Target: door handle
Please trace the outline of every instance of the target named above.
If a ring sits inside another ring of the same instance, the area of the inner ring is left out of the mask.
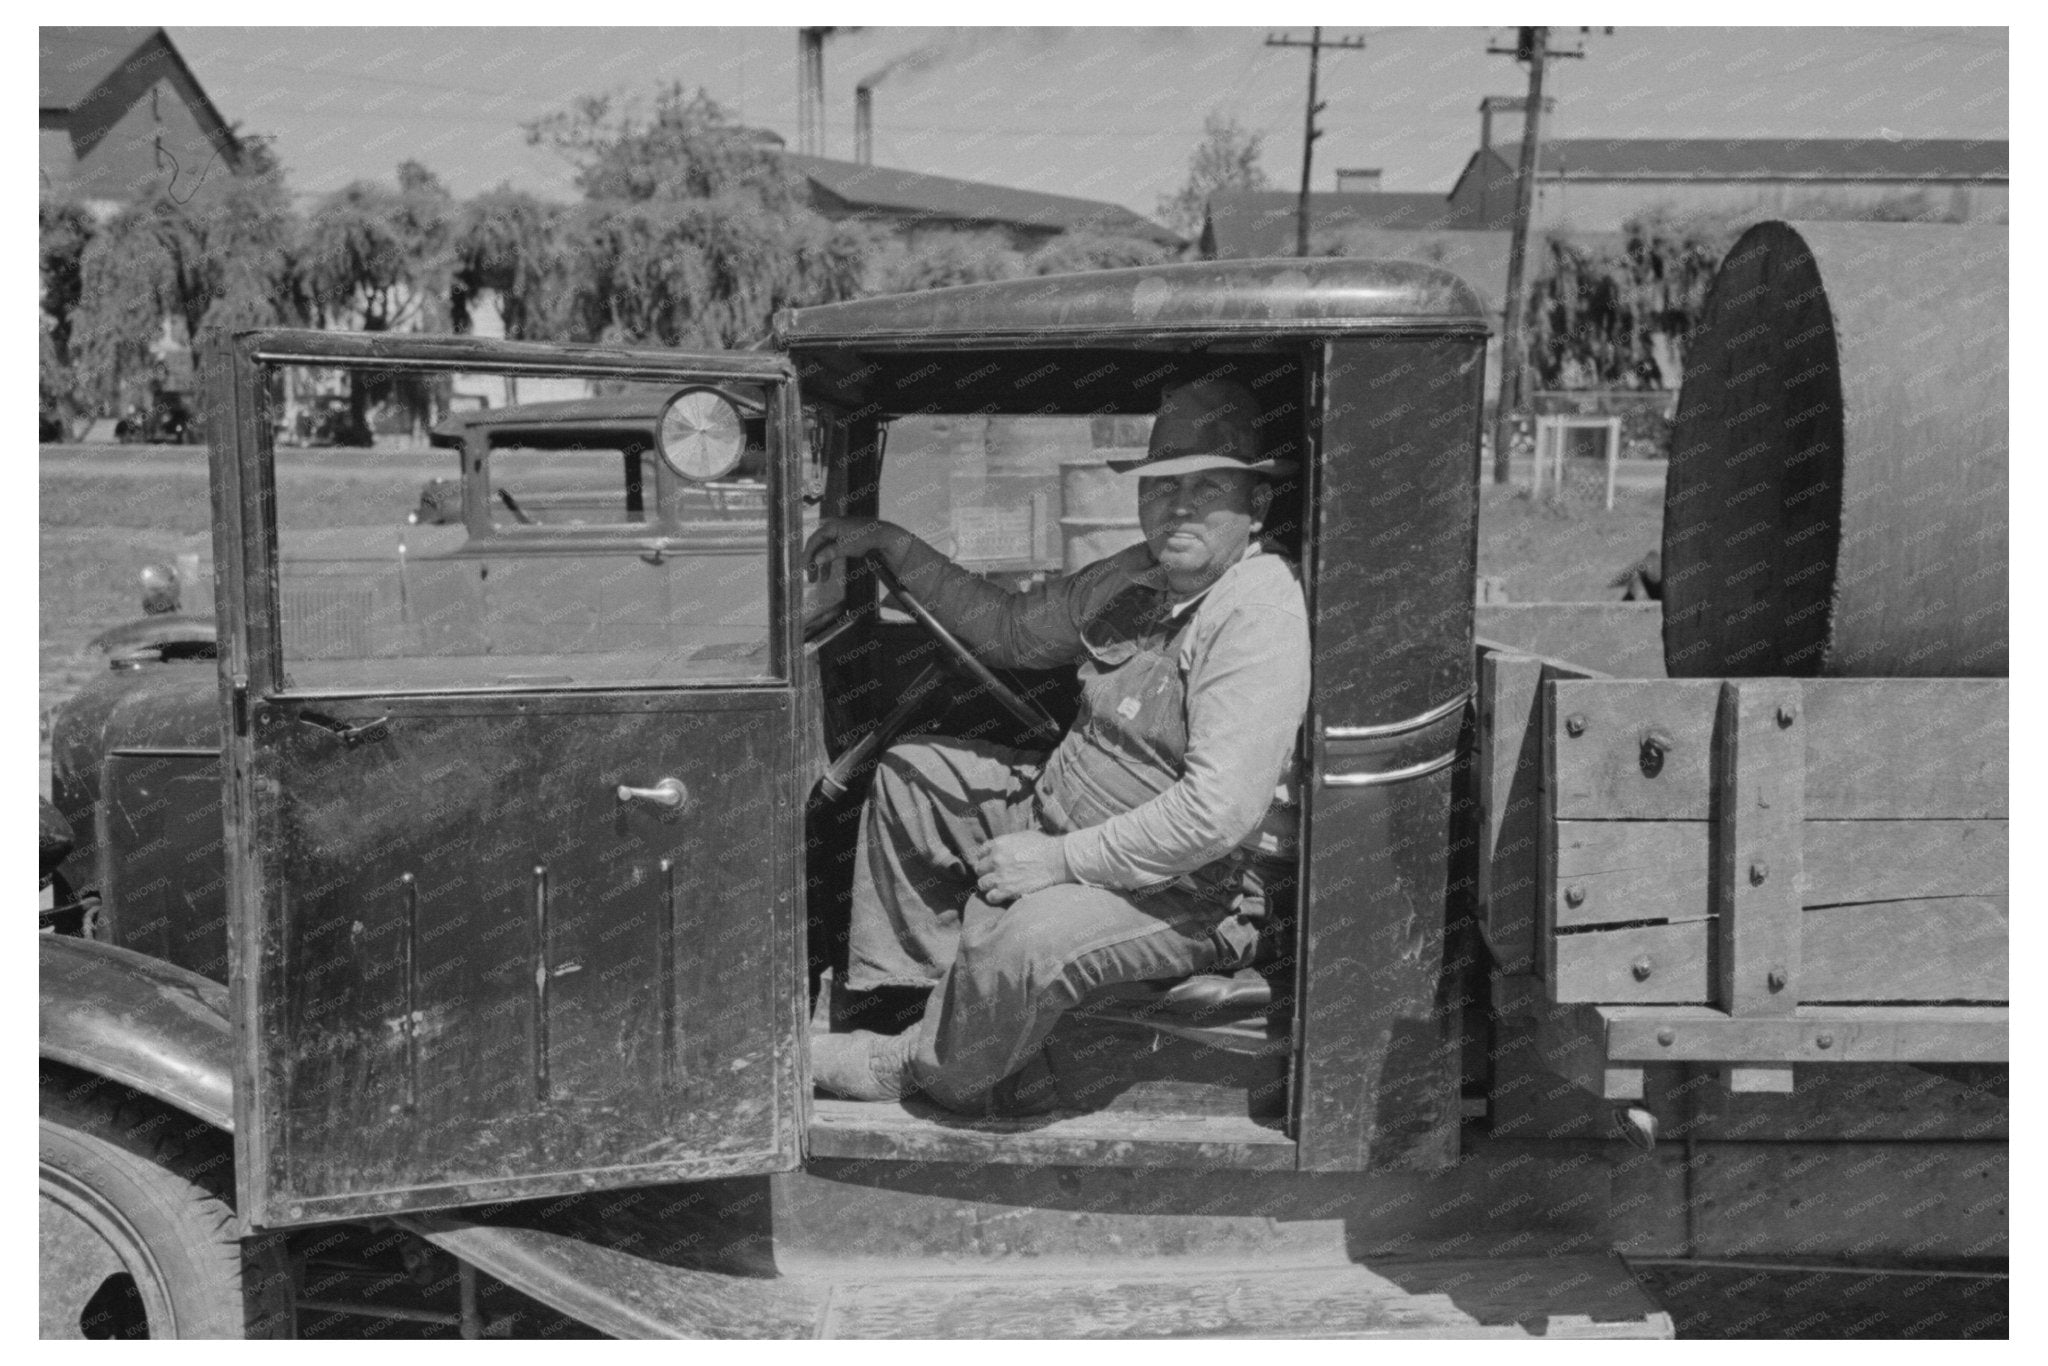
[[[299,722],[326,731],[334,736],[349,750],[367,743],[389,739],[391,731],[389,715],[354,724],[314,711],[300,711],[296,718]]]
[[[666,777],[651,787],[642,788],[622,784],[617,787],[617,798],[621,803],[640,801],[671,812],[680,811],[688,802],[689,794],[685,785],[676,778]]]

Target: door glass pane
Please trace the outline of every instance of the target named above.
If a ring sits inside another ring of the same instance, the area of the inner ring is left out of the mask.
[[[269,373],[276,458],[279,623],[289,688],[395,691],[652,683],[723,685],[771,678],[770,509],[766,479],[769,387],[757,384],[642,384],[453,373],[417,375],[280,366]],[[670,460],[658,435],[664,409],[680,392],[708,390],[693,399],[690,422],[671,424]]]
[[[881,516],[906,527],[964,566],[1015,587],[1083,566],[1139,540],[1135,475],[1115,472],[1107,461],[1141,456],[1150,418],[1092,418],[1088,416],[920,415],[895,418],[889,423],[880,491]]]

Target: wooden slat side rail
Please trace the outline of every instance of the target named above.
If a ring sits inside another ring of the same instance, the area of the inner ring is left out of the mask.
[[[1803,1002],[2008,1002],[2008,900],[2003,897],[1952,897],[1820,907],[1800,913],[1800,993]],[[1551,991],[1558,1002],[1704,1004],[1710,1000],[1712,920],[1558,934],[1552,937]]]
[[[1740,1018],[1705,1007],[1587,1007],[1598,1018],[1605,1037],[1604,1057],[1611,1063],[1673,1061],[1713,1062],[1884,1063],[1939,1062],[2009,1062],[2009,1010],[2005,1007],[1939,1006],[1804,1006],[1784,1017]]]
[[[1806,814],[1816,819],[1996,819],[2008,816],[2008,680],[1805,679],[1797,682],[1806,741]],[[1554,788],[1554,817],[1569,820],[1705,820],[1711,816],[1713,743],[1721,681],[1707,680],[1559,680],[1555,685],[1550,739],[1558,748],[1547,773]],[[1654,765],[1643,762],[1648,741],[1660,756]]]
[[[1797,680],[1755,679],[1722,683],[1713,763],[1715,784],[1712,897],[1715,921],[1711,990],[1714,1004],[1734,1016],[1782,1015],[1799,999],[1802,928],[1801,871],[1805,746]]]
[[[1498,972],[1526,973],[1535,966],[1538,909],[1537,848],[1542,818],[1540,788],[1542,765],[1539,688],[1544,673],[1544,661],[1531,656],[1485,652],[1480,656],[1476,738],[1482,838],[1487,841],[1478,861],[1478,896],[1484,934]]]
[[[1808,1006],[1782,1016],[1738,1017],[1701,1005],[1582,1005],[1541,1007],[1529,1017],[1535,1052],[1544,1067],[1591,1094],[1613,1102],[1643,1097],[1645,1069],[1662,1063],[1720,1063],[1732,1074],[1748,1071],[1775,1073],[1806,1064],[2008,1063],[2010,1057],[2008,1008],[1987,1006]]]
[[[2005,896],[2008,892],[2008,823],[2003,820],[1809,820],[1804,821],[1801,902],[1804,907],[1960,896]],[[1621,922],[1697,920],[1713,914],[1709,886],[1709,824],[1704,821],[1564,821],[1556,824],[1557,868],[1549,893],[1551,922],[1563,929]]]
[[[1556,883],[1557,846],[1555,837],[1558,817],[1553,775],[1557,772],[1557,737],[1563,722],[1554,702],[1557,688],[1571,684],[1615,681],[1589,675],[1575,667],[1546,659],[1537,689],[1535,725],[1538,735],[1541,756],[1537,794],[1540,815],[1536,835],[1536,888],[1545,889]],[[1536,968],[1546,980],[1553,975],[1554,963],[1550,951],[1555,929],[1543,912],[1545,899],[1539,896],[1536,944]]]

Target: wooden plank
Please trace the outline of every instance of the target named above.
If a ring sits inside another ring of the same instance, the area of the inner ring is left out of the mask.
[[[1674,1003],[1703,1003],[1708,1000],[1711,921],[1697,921],[1678,924],[1639,926],[1552,936],[1552,999],[1559,1002]]]
[[[1794,1069],[1788,1065],[1737,1065],[1727,1068],[1726,1077],[1728,1092],[1739,1094],[1773,1093],[1790,1094],[1795,1090]]]
[[[1715,680],[1559,680],[1551,683],[1551,760],[1546,769],[1553,790],[1554,819],[1705,820],[1710,815],[1711,749],[1721,685]]]
[[[1960,896],[1998,896],[2008,893],[2008,823],[2003,820],[1901,820],[1845,821],[1807,819],[1803,825],[1801,903],[1808,908],[1838,904]],[[1709,826],[1702,821],[1561,821],[1556,825],[1557,871],[1549,891],[1553,924],[1572,927],[1627,921],[1692,920],[1713,914],[1709,890]]]
[[[1544,674],[1544,661],[1533,657],[1489,653],[1481,658],[1477,724],[1477,774],[1484,844],[1478,863],[1478,889],[1483,932],[1498,971],[1510,974],[1528,972],[1535,963],[1538,907],[1537,848],[1542,817],[1540,786],[1542,770],[1539,687]]]
[[[906,1104],[819,1100],[813,1102],[806,1147],[809,1156],[914,1161],[1137,1167],[1224,1167],[1238,1169],[1293,1170],[1297,1145],[1276,1128],[1244,1117],[1144,1115],[1106,1111],[1060,1117],[1007,1120],[964,1118],[914,1100]]]
[[[1811,815],[1838,818],[2000,818],[2008,816],[2009,688],[2007,679],[1812,679],[1803,684],[1808,737],[1808,810]]]
[[[1576,927],[1624,921],[1695,920],[1710,916],[1708,825],[1702,821],[1560,821],[1555,825],[1556,869],[1549,891],[1551,924],[1561,927]]]
[[[1809,819],[1804,826],[1803,903],[1809,907],[1851,903],[1960,896],[2004,896],[2009,891],[2009,841],[2007,820],[1928,819],[1897,821],[1826,821]]]
[[[1818,908],[1804,913],[1802,998],[1807,1001],[1953,1001],[1998,1002],[2009,1000],[2008,970],[2009,956],[2007,899],[1960,897]]]
[[[1511,643],[1516,652],[1532,655],[1569,655],[1573,660],[1594,663],[1604,672],[1628,678],[1665,678],[1662,638],[1662,604],[1654,601],[1572,602],[1481,602],[1475,608],[1476,629],[1484,635]]]
[[[1815,908],[1801,913],[1802,1000],[1809,1002],[2000,1002],[2008,1000],[2008,919],[2005,899],[1956,897]],[[1553,938],[1552,998],[1559,1002],[1706,1003],[1712,920],[1559,934]]]
[[[1801,998],[1800,964],[1802,917],[1800,896],[1805,755],[1798,682],[1782,679],[1729,681],[1722,685],[1714,757],[1716,795],[1712,892],[1715,931],[1712,988],[1714,1003],[1736,1016],[1781,1014]]]
[[[1714,1062],[1749,1063],[2008,1062],[2009,1009],[2002,1007],[1962,1006],[1807,1006],[1784,1017],[1737,1018],[1708,1007],[1590,1006],[1605,1032],[1605,1057],[1612,1062]]]
[[[1807,815],[1819,819],[1993,819],[2007,816],[2008,686],[2002,679],[1807,679],[1799,683],[1807,749]],[[1716,680],[1573,680],[1554,683],[1556,724],[1564,726],[1551,773],[1558,819],[1707,819],[1711,813],[1711,746],[1719,684]],[[1659,738],[1661,762],[1643,763],[1644,741]],[[1578,735],[1568,734],[1572,717],[1582,720]]]

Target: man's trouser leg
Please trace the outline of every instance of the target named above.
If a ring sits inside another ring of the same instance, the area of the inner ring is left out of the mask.
[[[922,1021],[897,1044],[908,1082],[948,1108],[973,1111],[983,1106],[992,1087],[1023,1065],[1050,1033],[1059,1016],[1092,990],[1115,983],[1189,976],[1216,966],[1223,953],[1214,930],[1229,908],[1183,892],[1138,895],[1067,883],[1032,894],[1002,908],[975,899],[967,905],[954,964],[926,1005]]]
[[[976,876],[968,860],[973,848],[999,835],[1040,828],[1032,789],[1039,772],[1037,755],[981,742],[934,737],[895,744],[880,760],[862,818],[851,902],[848,985],[862,992],[888,986],[928,986],[940,981],[954,961],[964,905],[977,900]]]

